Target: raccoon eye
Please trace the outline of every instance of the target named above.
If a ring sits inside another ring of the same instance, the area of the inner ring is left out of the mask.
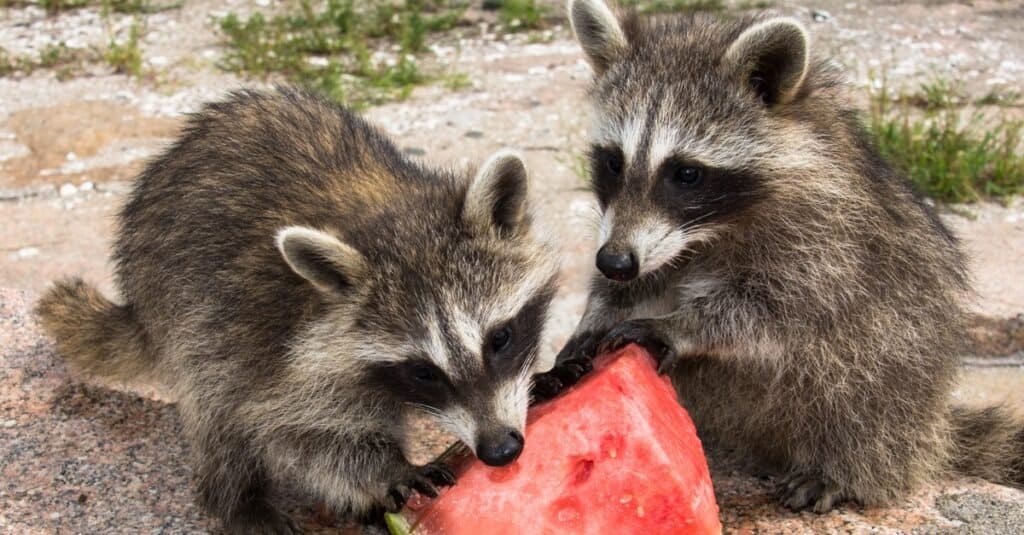
[[[616,177],[621,174],[623,170],[624,164],[622,157],[622,155],[616,152],[607,152],[603,154],[604,164],[608,172]]]
[[[491,334],[490,341],[491,350],[496,353],[501,351],[508,347],[511,341],[511,332],[508,327],[504,327]]]
[[[674,183],[685,186],[692,186],[700,182],[703,176],[703,170],[699,167],[688,165],[681,165],[671,171],[670,178]]]
[[[440,377],[436,370],[431,366],[423,364],[418,364],[413,366],[410,372],[413,379],[422,383],[434,383],[439,381]]]

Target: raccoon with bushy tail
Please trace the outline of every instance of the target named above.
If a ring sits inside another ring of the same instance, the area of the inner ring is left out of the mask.
[[[404,455],[409,411],[426,411],[490,465],[507,465],[522,451],[531,375],[547,367],[537,355],[556,274],[555,256],[531,225],[526,164],[513,152],[499,152],[473,174],[434,170],[408,160],[380,131],[338,106],[309,93],[284,89],[274,93],[239,92],[192,115],[181,138],[142,172],[121,214],[115,256],[122,303],[114,303],[80,280],[61,281],[38,301],[38,313],[67,362],[83,372],[115,380],[158,379],[173,389],[191,446],[201,505],[234,533],[294,533],[299,527],[273,502],[279,488],[294,488],[323,501],[333,510],[377,523],[383,510],[399,510],[413,490],[431,496],[454,479],[442,465],[413,466]]]
[[[586,373],[592,353],[635,341],[654,351],[713,452],[731,451],[779,474],[779,499],[790,508],[824,512],[846,499],[870,505],[891,502],[932,479],[955,471],[1017,486],[1024,484],[1024,426],[1003,409],[970,410],[949,405],[963,332],[963,297],[970,295],[969,278],[957,240],[901,174],[891,167],[872,144],[835,65],[813,55],[806,30],[795,19],[742,16],[727,19],[697,14],[644,18],[630,12],[619,16],[601,0],[571,0],[567,6],[575,33],[596,75],[589,97],[593,105],[592,187],[601,209],[597,268],[587,309],[574,337],[559,356],[556,368],[537,382],[552,391]]]

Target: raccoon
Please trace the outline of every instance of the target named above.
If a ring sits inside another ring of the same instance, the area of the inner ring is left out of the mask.
[[[427,412],[491,466],[507,465],[521,452],[531,379],[538,365],[539,339],[555,288],[556,258],[530,220],[527,168],[520,156],[505,150],[491,157],[474,175],[432,170],[409,160],[378,130],[343,108],[304,91],[281,88],[274,92],[241,91],[192,115],[180,139],[142,172],[121,214],[114,256],[124,304],[115,304],[78,279],[60,282],[38,301],[38,315],[69,363],[84,372],[112,379],[155,378],[173,388],[192,449],[200,504],[234,533],[292,533],[298,526],[274,505],[277,490],[288,488],[322,500],[337,512],[374,523],[384,510],[398,510],[413,490],[431,496],[454,479],[443,465],[413,466],[402,452],[408,433],[402,423],[412,410]]]
[[[780,500],[791,509],[823,512],[848,499],[869,505],[894,501],[924,482],[955,470],[1018,486],[1024,483],[1024,427],[1001,408],[974,411],[949,407],[964,319],[961,300],[970,294],[970,280],[956,239],[900,173],[887,164],[870,141],[833,62],[813,57],[806,30],[795,19],[752,16],[725,19],[694,14],[645,19],[631,13],[618,16],[601,0],[572,0],[567,4],[574,31],[596,76],[590,95],[593,104],[592,187],[601,210],[597,271],[583,319],[551,372],[538,378],[538,386],[556,390],[586,373],[592,353],[635,341],[657,355],[711,449],[755,461],[759,472],[777,471]]]

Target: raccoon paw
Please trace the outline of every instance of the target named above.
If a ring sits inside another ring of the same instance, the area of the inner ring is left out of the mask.
[[[818,474],[802,471],[792,471],[777,483],[776,498],[785,506],[794,511],[810,510],[819,514],[827,513],[840,503],[847,500],[843,490],[829,478]]]
[[[592,370],[592,361],[597,353],[598,342],[603,338],[603,333],[598,333],[591,331],[586,331],[570,339],[556,357],[555,366],[547,372],[534,376],[531,393],[533,402],[544,401],[553,398],[566,388],[575,384],[584,376]]]
[[[575,384],[593,368],[591,359],[574,359],[558,364],[548,372],[534,376],[531,394],[533,402],[544,401],[555,397],[566,388]]]
[[[657,360],[659,373],[664,373],[675,361],[675,352],[670,343],[659,331],[655,324],[655,320],[645,319],[638,319],[624,322],[611,329],[598,346],[598,353],[604,353],[619,349],[629,344],[634,343],[644,348]]]
[[[556,357],[556,365],[562,363],[573,361],[579,361],[592,360],[597,354],[597,348],[599,343],[605,336],[608,331],[586,331],[572,337],[562,349]]]
[[[385,509],[389,512],[396,513],[403,508],[413,491],[432,498],[437,497],[439,493],[438,486],[449,486],[455,483],[455,477],[449,468],[441,463],[428,463],[427,465],[416,467],[411,474],[402,480],[394,484],[389,488],[383,504]]]

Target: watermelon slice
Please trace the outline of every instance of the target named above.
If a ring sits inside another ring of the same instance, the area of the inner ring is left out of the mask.
[[[617,353],[600,357],[595,363],[595,371],[560,397],[531,409],[526,430],[526,446],[519,459],[507,467],[494,468],[475,460],[463,466],[457,483],[432,502],[415,498],[401,514],[387,518],[391,532],[417,535],[518,535],[607,534],[611,535],[704,534],[721,533],[717,507],[706,461],[692,421],[678,402],[669,380],[656,374],[654,361],[642,348],[628,346]]]

